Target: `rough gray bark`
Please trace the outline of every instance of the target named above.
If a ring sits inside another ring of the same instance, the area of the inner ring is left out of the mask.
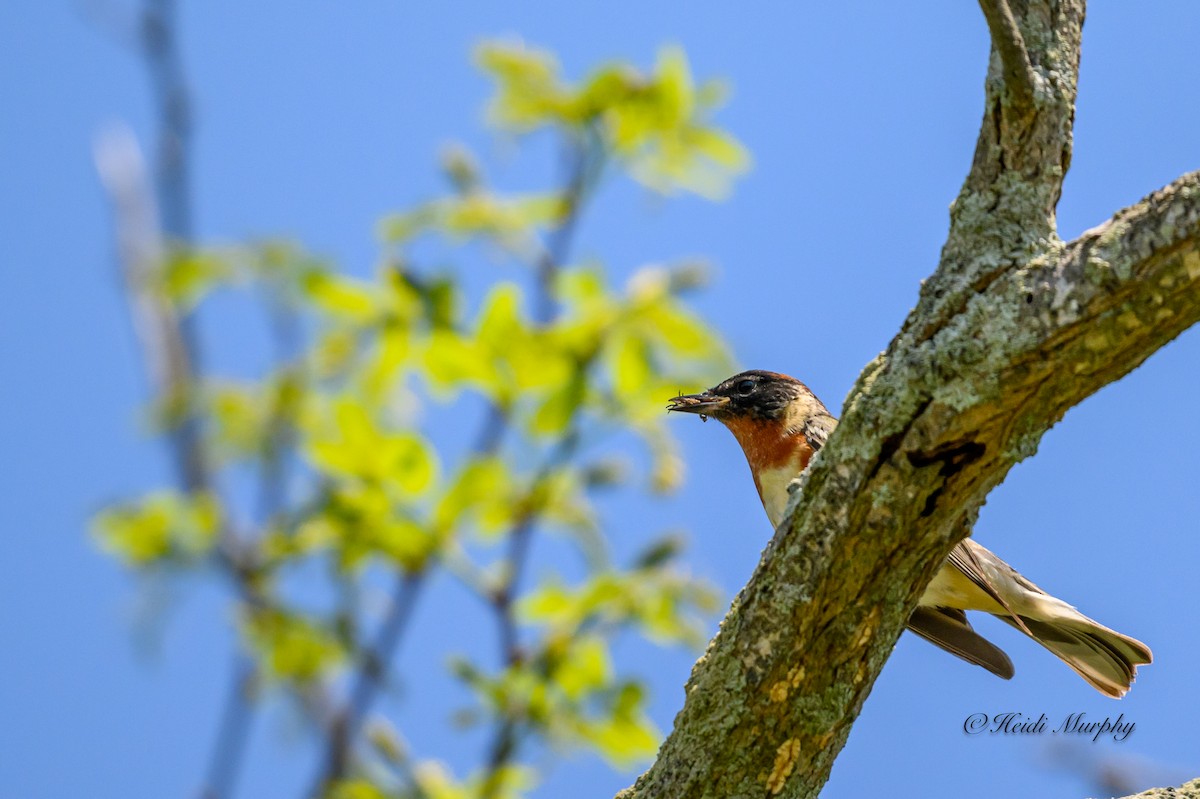
[[[1123,798],[1124,799],[1200,799],[1200,779],[1195,779],[1176,788],[1172,787],[1151,789],[1141,793]]]
[[[1069,161],[1084,0],[1027,0],[1009,9],[1004,0],[981,0],[995,43],[986,82],[985,113],[971,170],[951,212],[950,231],[937,270],[922,286],[918,304],[886,351],[867,367],[850,393],[838,429],[796,485],[789,521],[781,526],[687,684],[687,700],[655,762],[620,798],[816,796],[921,592],[952,547],[968,533],[985,498],[1015,463],[1034,453],[1043,433],[1076,403],[1128,372],[1200,318],[1200,173],[1188,174],[1068,244],[1056,236],[1055,208]]]

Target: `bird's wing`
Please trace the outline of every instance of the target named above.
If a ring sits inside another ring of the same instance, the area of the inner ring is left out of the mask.
[[[959,543],[952,551],[946,560],[948,564],[959,571],[1006,610],[1015,626],[1032,636],[1021,617],[1013,608],[1010,603],[996,587],[988,575],[989,570],[1002,573],[1017,579],[1023,588],[1030,588],[1039,593],[1045,593],[1022,578],[1006,563],[981,545],[968,538]]]
[[[801,431],[809,445],[814,452],[820,449],[825,443],[837,424],[837,420],[833,417],[826,413],[819,413],[808,416],[803,425]]]
[[[921,637],[969,662],[980,666],[1003,679],[1011,679],[1014,673],[1012,662],[1004,652],[974,631],[968,620],[964,611],[945,607],[918,606],[908,621],[908,628]]]

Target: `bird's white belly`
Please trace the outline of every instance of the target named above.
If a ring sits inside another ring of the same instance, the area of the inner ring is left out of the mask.
[[[1001,614],[1008,613],[994,599],[960,571],[948,563],[944,563],[940,568],[920,599],[919,604],[927,606],[939,606]]]
[[[772,469],[761,469],[758,475],[758,485],[763,506],[773,527],[778,527],[782,521],[788,504],[789,497],[788,486],[794,478],[798,475],[799,471],[789,466]]]

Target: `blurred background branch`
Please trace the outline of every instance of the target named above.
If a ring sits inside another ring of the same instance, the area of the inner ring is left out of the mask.
[[[154,415],[178,467],[178,487],[115,506],[96,519],[100,542],[139,572],[181,576],[215,562],[234,586],[240,644],[201,796],[216,799],[234,796],[254,709],[265,696],[283,694],[301,707],[323,743],[315,782],[305,795],[365,799],[384,795],[514,797],[536,784],[530,743],[544,754],[583,747],[620,766],[651,755],[657,742],[639,679],[616,671],[608,648],[617,635],[630,630],[659,642],[699,643],[698,620],[715,605],[711,589],[677,569],[678,538],[624,570],[609,562],[603,526],[589,495],[631,482],[610,433],[633,429],[647,448],[650,469],[641,487],[652,495],[679,485],[678,461],[660,415],[662,396],[711,382],[732,368],[725,345],[685,306],[682,296],[704,282],[695,264],[644,267],[617,290],[595,264],[576,265],[572,250],[583,212],[609,165],[655,190],[719,196],[747,159],[737,141],[707,121],[720,96],[711,85],[695,85],[681,50],[665,49],[651,73],[614,63],[572,85],[549,53],[498,42],[479,47],[477,61],[496,85],[490,123],[507,136],[552,130],[564,159],[561,184],[539,193],[507,194],[490,189],[473,154],[454,147],[442,161],[451,192],[381,221],[385,260],[374,281],[352,277],[284,241],[212,248],[193,242],[188,153],[193,120],[179,54],[174,3],[146,0],[140,29],[160,127],[153,193],[132,132],[111,133],[98,144],[97,163],[113,198],[126,283],[154,389]],[[489,608],[500,650],[494,666],[459,656],[451,670],[477,698],[476,716],[493,730],[477,772],[459,778],[408,753],[407,735],[374,708],[381,692],[402,682],[398,654],[426,586],[444,565]],[[220,378],[200,356],[199,312],[209,297],[253,287],[267,323],[272,358],[259,379]],[[481,244],[520,275],[470,290],[457,270],[421,268],[411,254],[417,241],[438,241],[448,254]],[[566,533],[588,565],[586,578],[569,583],[552,568],[527,585],[536,532]],[[419,406],[461,415],[464,401],[479,406],[475,446],[458,457],[424,433]],[[257,473],[257,500],[217,485],[239,486],[247,466]],[[369,601],[381,576],[394,586],[379,615]],[[308,564],[323,567],[326,585],[290,579]]]

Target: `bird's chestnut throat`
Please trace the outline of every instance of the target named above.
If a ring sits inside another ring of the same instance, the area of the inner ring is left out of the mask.
[[[720,419],[733,434],[744,451],[752,470],[771,469],[789,466],[797,456],[805,456],[804,466],[813,451],[803,436],[797,433],[791,433],[786,425],[778,421],[743,417]]]

